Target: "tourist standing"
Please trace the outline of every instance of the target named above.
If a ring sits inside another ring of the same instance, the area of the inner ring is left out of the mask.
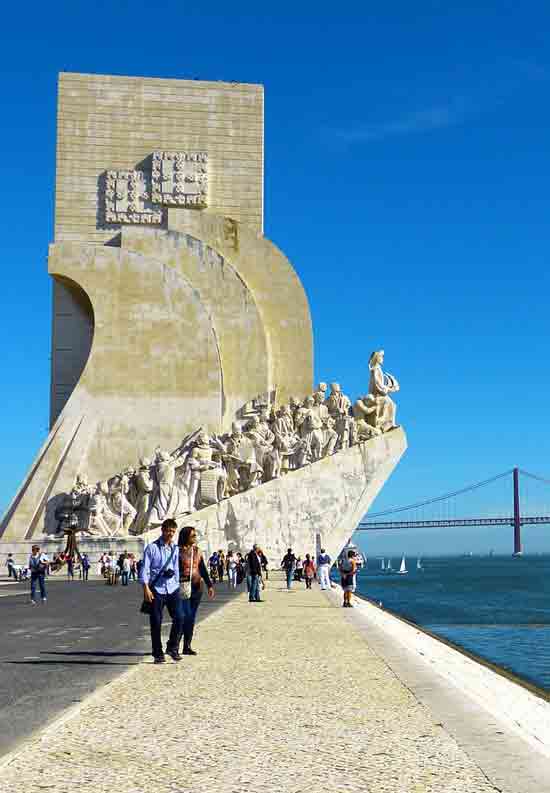
[[[293,578],[296,567],[296,558],[292,552],[292,548],[288,548],[286,553],[281,562],[281,568],[285,569],[287,590],[291,590]]]
[[[261,560],[258,554],[259,549],[257,544],[254,544],[252,549],[247,556],[247,569],[250,582],[249,587],[249,602],[262,602],[260,596],[262,580],[262,573]]]
[[[122,561],[122,570],[121,574],[122,578],[122,586],[128,586],[129,579],[131,568],[131,562],[128,556],[128,554],[124,554]]]
[[[17,573],[15,569],[15,564],[12,553],[9,553],[5,563],[8,571],[8,577],[10,580],[12,576],[17,582]]]
[[[237,562],[236,558],[233,553],[233,551],[229,551],[227,555],[226,567],[228,580],[228,588],[236,588],[237,584]]]
[[[182,617],[181,632],[183,639],[183,654],[194,656],[198,653],[191,647],[198,608],[202,597],[202,581],[206,585],[209,599],[213,599],[215,595],[214,589],[201,551],[197,545],[197,537],[195,527],[187,526],[181,529],[178,539],[179,553],[180,587],[180,597]]]
[[[306,589],[311,589],[313,580],[316,574],[316,569],[315,564],[313,560],[310,556],[310,554],[306,554],[306,555],[303,567],[303,572],[305,580]]]
[[[218,577],[220,583],[223,582],[223,579],[226,561],[224,552],[220,549],[218,552],[218,563],[217,561]]]
[[[352,594],[355,590],[355,576],[357,568],[355,557],[355,551],[351,548],[347,553],[347,557],[343,558],[340,563],[341,585],[344,593],[343,598],[343,607],[353,607],[351,602]]]
[[[296,559],[294,575],[293,577],[295,581],[301,582],[303,574],[303,562],[300,555]]]
[[[210,557],[208,561],[209,569],[212,582],[217,582],[218,570],[218,552],[214,551]]]
[[[74,579],[74,559],[72,556],[68,556],[66,562],[67,560],[67,579],[73,581]]]
[[[245,566],[245,562],[243,559],[242,555],[239,551],[236,556],[237,558],[237,566],[236,571],[237,569],[236,583],[238,587],[241,584],[245,577],[246,573]]]
[[[81,559],[81,575],[83,581],[88,581],[89,576],[89,572],[91,565],[88,555],[84,553]]]
[[[321,590],[330,589],[330,580],[329,575],[332,562],[330,555],[326,553],[325,549],[322,547],[317,560],[317,568],[319,585]]]
[[[46,603],[47,599],[45,580],[45,576],[49,561],[48,556],[40,551],[40,545],[33,545],[31,551],[29,558],[28,565],[31,575],[31,596],[30,603],[36,605],[36,587],[38,582],[42,602]]]
[[[172,625],[166,651],[174,661],[182,660],[178,648],[181,632],[181,605],[179,587],[179,551],[174,541],[177,525],[175,520],[168,518],[161,525],[162,536],[145,548],[140,580],[143,586],[144,601],[150,604],[151,611],[149,615],[153,657],[156,664],[165,663],[165,655],[162,647],[161,634],[163,612],[166,607],[172,620]]]

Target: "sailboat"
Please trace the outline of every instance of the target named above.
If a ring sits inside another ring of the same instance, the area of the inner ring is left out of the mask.
[[[393,569],[391,563],[391,559],[389,559],[386,566],[386,572],[393,572]]]
[[[421,563],[421,557],[417,558],[416,569],[418,570],[422,570],[424,569]]]
[[[403,554],[398,574],[404,575],[403,574],[408,574],[408,570],[406,568],[405,557]]]
[[[381,563],[381,571],[385,571],[385,562],[384,558],[382,558]]]

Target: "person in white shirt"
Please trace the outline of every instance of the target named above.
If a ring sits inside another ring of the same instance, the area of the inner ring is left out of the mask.
[[[33,544],[31,554],[29,558],[28,566],[31,574],[31,603],[36,605],[36,587],[38,582],[40,590],[40,594],[43,604],[47,599],[45,581],[45,576],[49,563],[48,556],[40,551],[40,546]]]
[[[131,561],[126,553],[122,561],[122,585],[127,587],[131,568]]]
[[[237,560],[232,551],[228,551],[226,562],[227,573],[228,577],[228,588],[236,588],[237,584]]]

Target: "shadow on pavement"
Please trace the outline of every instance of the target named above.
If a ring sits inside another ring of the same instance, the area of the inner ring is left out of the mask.
[[[121,666],[125,667],[142,663],[139,661],[120,661],[122,662],[103,660],[94,660],[90,659],[86,660],[78,660],[80,659],[70,660],[40,659],[34,660],[13,660],[0,662],[1,664],[16,665],[42,666],[51,665],[68,665],[72,666],[81,665],[100,665]]]
[[[40,655],[71,656],[86,656],[109,657],[122,657],[126,656],[131,657],[145,657],[151,654],[150,652],[127,652],[123,651],[119,652],[115,651],[106,651],[99,650],[95,651],[67,651],[63,652],[59,651],[41,651]]]

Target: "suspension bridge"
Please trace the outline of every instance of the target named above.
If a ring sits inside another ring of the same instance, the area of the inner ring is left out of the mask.
[[[509,526],[513,528],[513,539],[514,555],[519,556],[522,552],[521,530],[523,526],[531,525],[550,524],[550,507],[545,507],[541,510],[522,510],[521,505],[524,501],[521,497],[520,480],[538,482],[550,487],[550,481],[522,469],[516,467],[490,478],[443,495],[413,504],[388,509],[371,515],[359,524],[358,531],[374,531],[423,528],[485,526]],[[477,515],[467,517],[450,515],[448,505],[459,497],[487,488],[501,479],[512,483],[512,497],[509,513],[502,515],[493,515],[481,514],[478,509]],[[392,517],[405,512],[433,511],[439,508],[439,515],[408,520]],[[447,505],[447,514],[442,515],[441,505]]]

